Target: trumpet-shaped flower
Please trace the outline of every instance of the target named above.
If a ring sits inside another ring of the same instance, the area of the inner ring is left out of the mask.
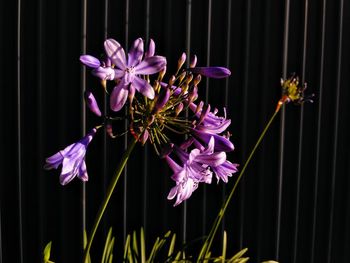
[[[226,135],[218,135],[223,133],[227,129],[231,122],[231,120],[226,118],[226,111],[224,117],[217,116],[218,109],[214,109],[213,113],[208,110],[204,111],[200,106],[198,111],[198,105],[191,103],[190,108],[196,115],[199,120],[195,128],[192,129],[192,134],[203,142],[208,144],[210,139],[213,137],[215,141],[215,151],[221,151],[228,152],[234,150],[234,146]]]
[[[150,49],[143,60],[142,60],[144,53],[144,44],[142,39],[138,38],[134,42],[128,54],[127,58],[124,50],[116,40],[112,39],[107,39],[104,44],[106,53],[109,58],[115,66],[114,71],[115,75],[115,79],[119,79],[119,83],[115,87],[111,93],[110,102],[111,109],[118,112],[124,105],[129,95],[132,98],[136,90],[152,100],[155,95],[154,89],[152,87],[146,80],[140,77],[140,75],[148,75],[156,73],[162,70],[166,65],[166,61],[165,57],[159,56],[154,56],[154,42],[151,42]]]
[[[181,165],[177,164],[173,159],[166,155],[166,159],[170,167],[174,173],[171,178],[177,183],[169,192],[168,199],[170,200],[177,196],[174,206],[189,198],[197,188],[199,183],[206,183],[210,184],[212,181],[212,174],[211,167],[217,167],[225,163],[226,159],[226,154],[223,152],[214,152],[214,137],[209,142],[207,148],[201,147],[201,149],[195,148],[188,153],[179,147],[175,147],[175,152],[179,158]],[[185,148],[192,144],[187,142]]]
[[[88,176],[85,161],[85,157],[87,148],[97,130],[95,128],[79,141],[68,146],[64,149],[46,159],[46,163],[44,168],[48,170],[53,169],[57,169],[62,163],[62,168],[60,176],[60,182],[63,186],[67,184],[77,176],[77,177],[83,181],[88,181]]]

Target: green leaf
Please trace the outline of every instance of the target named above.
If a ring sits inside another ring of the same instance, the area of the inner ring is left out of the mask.
[[[43,262],[45,263],[49,262],[50,258],[50,255],[52,242],[51,240],[45,247],[43,253]]]
[[[138,257],[139,255],[138,247],[137,242],[137,238],[136,231],[133,231],[133,251],[135,252],[135,256]]]
[[[110,227],[109,230],[105,243],[103,252],[102,256],[101,263],[106,263],[107,259],[107,248],[108,248],[112,233],[112,227]]]
[[[111,257],[113,257],[113,250],[115,242],[115,237],[112,237],[111,241],[109,242],[106,254],[106,263],[109,262]]]
[[[176,238],[176,234],[174,233],[172,237],[172,238],[169,249],[168,254],[169,258],[174,252],[174,250]]]
[[[248,248],[245,248],[241,250],[233,256],[233,257],[229,260],[233,262],[238,259],[239,259],[247,252]]]
[[[124,257],[123,255],[124,261],[126,261],[127,257],[130,244],[130,235],[128,235],[126,241],[125,240],[124,251]]]
[[[158,236],[154,244],[149,257],[147,261],[148,262],[152,262],[153,258],[154,255],[158,244],[160,239]]]
[[[227,245],[227,234],[225,230],[223,236],[223,240],[222,255],[222,262],[225,262],[226,257]]]
[[[140,238],[141,254],[141,263],[145,263],[146,261],[146,251],[144,231],[142,227],[141,229],[140,234]]]

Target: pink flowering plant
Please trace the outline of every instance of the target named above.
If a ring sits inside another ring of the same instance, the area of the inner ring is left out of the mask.
[[[112,115],[126,108],[126,115],[124,119],[128,122],[128,133],[132,135],[132,139],[123,155],[116,172],[110,183],[105,197],[96,216],[95,222],[86,240],[83,262],[90,262],[89,252],[96,232],[111,196],[130,155],[136,144],[150,143],[159,157],[166,162],[173,173],[169,179],[173,181],[174,185],[169,191],[167,198],[173,201],[175,207],[190,198],[193,193],[202,183],[207,184],[223,182],[227,183],[234,174],[238,172],[238,164],[227,159],[227,153],[234,150],[234,146],[230,139],[231,135],[229,131],[231,120],[227,117],[225,108],[219,110],[204,102],[199,98],[198,91],[202,77],[215,78],[225,78],[230,76],[230,70],[224,67],[207,67],[197,66],[197,56],[188,59],[184,52],[178,60],[175,72],[167,73],[167,59],[163,56],[155,55],[155,42],[150,39],[146,53],[144,41],[139,37],[133,43],[127,55],[119,43],[113,39],[107,39],[104,43],[105,57],[101,60],[91,55],[84,54],[80,58],[81,63],[91,69],[91,73],[99,79],[109,101],[109,114],[103,115],[92,91],[85,91],[85,100],[87,107],[102,120],[85,137],[46,159],[45,169],[58,169],[61,165],[60,183],[64,186],[76,177],[83,181],[88,181],[88,175],[85,156],[89,144],[97,132],[106,132],[110,137],[115,138],[120,137],[113,129],[113,123],[121,119]],[[234,192],[246,168],[256,149],[283,104],[292,101],[300,104],[309,99],[303,96],[304,87],[299,87],[298,77],[293,77],[281,81],[283,93],[274,113],[262,133],[241,170],[230,193],[221,208],[210,232],[206,237],[200,252],[194,257],[197,262],[201,262],[211,259],[210,249],[214,237]],[[228,262],[246,262],[247,258],[242,257],[245,251],[240,251]],[[184,258],[180,257],[175,253],[170,253],[167,262],[174,262]],[[49,262],[51,242],[44,252],[44,261]],[[125,255],[124,261],[130,261],[130,252]],[[108,263],[109,254],[105,251],[103,256]],[[111,238],[110,233],[106,244],[110,244]],[[181,143],[174,143],[179,142],[179,138],[183,138]],[[184,66],[188,60],[188,67]],[[224,256],[218,258],[223,260]]]

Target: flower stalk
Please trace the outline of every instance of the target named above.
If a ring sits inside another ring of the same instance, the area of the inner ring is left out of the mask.
[[[227,197],[220,210],[206,239],[201,249],[200,253],[198,257],[197,262],[202,262],[205,260],[206,256],[210,250],[214,237],[221,222],[228,206],[239,183],[244,174],[247,167],[255,153],[257,148],[260,144],[270,126],[277,115],[282,106],[286,101],[281,99],[277,105],[278,105],[274,113],[268,122],[258,139],[252,150],[241,171],[228,197]]]
[[[96,216],[95,221],[90,233],[88,240],[87,245],[85,248],[83,258],[83,263],[88,263],[88,257],[95,234],[98,227],[108,204],[112,194],[123,170],[125,166],[126,165],[131,153],[135,146],[138,140],[138,138],[133,138],[133,140],[131,141],[123,155],[118,167],[113,178],[112,179],[108,187],[106,195],[102,203]]]

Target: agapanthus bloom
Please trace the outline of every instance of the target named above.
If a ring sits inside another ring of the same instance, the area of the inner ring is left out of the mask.
[[[151,85],[139,75],[150,75],[159,72],[166,66],[166,57],[150,55],[150,53],[142,60],[144,53],[144,44],[142,39],[138,38],[134,42],[128,54],[128,58],[126,58],[125,51],[117,41],[113,39],[107,39],[104,44],[106,53],[109,58],[116,67],[114,70],[115,74],[115,79],[119,79],[119,82],[111,93],[110,102],[111,109],[118,112],[124,105],[128,97],[128,96],[133,97],[136,90],[150,99],[153,99],[155,94]],[[152,49],[151,53],[153,53]]]
[[[171,189],[167,199],[171,200],[177,195],[177,199],[174,205],[174,207],[190,197],[193,191],[197,189],[199,182],[210,184],[212,181],[212,172],[210,168],[222,165],[226,160],[226,154],[223,152],[214,152],[214,139],[212,138],[209,142],[207,148],[201,147],[201,149],[195,148],[188,153],[179,147],[175,147],[174,151],[179,159],[180,165],[167,155],[166,159],[170,167],[174,173],[171,178],[176,182],[176,186]],[[191,146],[191,143],[187,143],[186,147]]]
[[[62,168],[59,180],[62,185],[66,185],[77,176],[77,177],[83,181],[88,181],[88,175],[85,160],[86,151],[89,144],[97,131],[95,127],[94,129],[79,141],[68,146],[64,149],[46,159],[46,163],[44,168],[48,170],[53,169],[57,169],[62,163]]]
[[[227,182],[229,177],[237,171],[237,165],[228,161],[226,153],[233,150],[234,146],[230,139],[230,134],[227,130],[232,121],[226,117],[226,110],[224,108],[224,116],[219,116],[217,109],[211,110],[211,106],[201,101],[198,105],[194,103],[199,96],[199,84],[203,76],[214,78],[222,78],[231,75],[230,70],[224,67],[197,67],[197,57],[193,55],[188,68],[183,68],[188,56],[183,52],[177,62],[177,67],[173,74],[167,75],[166,61],[165,57],[155,55],[155,41],[150,40],[148,51],[144,53],[144,41],[139,37],[133,43],[127,55],[121,45],[115,39],[107,39],[104,44],[107,61],[103,62],[89,55],[82,56],[80,59],[84,64],[93,69],[93,74],[101,79],[110,102],[110,108],[114,111],[119,111],[129,98],[129,109],[125,117],[129,122],[128,130],[134,136],[136,140],[144,144],[148,141],[152,144],[157,154],[166,159],[173,172],[172,179],[176,184],[169,193],[168,199],[176,198],[175,206],[189,198],[196,189],[200,183],[211,183],[214,174],[218,181]],[[107,111],[103,124],[111,138],[116,138],[125,132],[114,134],[112,123],[119,117],[111,116]],[[91,93],[87,92],[86,97],[87,106],[97,115],[101,114],[96,101]],[[177,136],[186,135],[187,140],[177,147],[173,142],[173,135]],[[107,80],[113,80],[116,84],[112,91],[108,92],[108,85],[104,85]],[[173,145],[166,150],[167,154],[163,154],[168,145]],[[194,114],[188,114],[188,109],[192,110]],[[156,77],[150,75],[158,73]]]

